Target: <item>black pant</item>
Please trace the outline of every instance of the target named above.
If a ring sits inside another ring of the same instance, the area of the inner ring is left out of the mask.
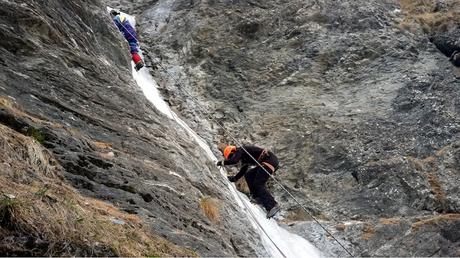
[[[267,212],[271,210],[277,203],[274,199],[272,195],[267,190],[265,185],[270,177],[261,167],[258,166],[248,171],[245,175],[245,179],[248,185],[251,195],[255,198],[259,198],[262,204],[267,211]],[[271,172],[270,170],[266,168],[267,172]]]

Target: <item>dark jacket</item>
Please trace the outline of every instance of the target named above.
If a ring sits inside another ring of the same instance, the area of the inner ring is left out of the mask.
[[[279,163],[277,157],[273,153],[269,151],[264,155],[262,155],[264,149],[254,146],[244,146],[243,145],[244,149],[238,146],[236,151],[230,156],[228,160],[224,160],[223,165],[233,165],[239,162],[243,165],[239,172],[235,177],[237,179],[241,178],[245,174],[248,169],[250,165],[257,165],[256,159],[260,165],[264,162],[271,164],[275,168],[275,172],[278,167]]]

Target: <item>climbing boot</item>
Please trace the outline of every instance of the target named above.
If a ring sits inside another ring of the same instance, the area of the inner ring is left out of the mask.
[[[135,64],[135,70],[138,71],[143,67],[144,67],[144,62],[141,60],[139,61]]]
[[[280,211],[281,209],[281,208],[279,204],[277,204],[269,211],[268,212],[266,217],[268,218],[266,219],[269,219],[276,215],[276,213]]]

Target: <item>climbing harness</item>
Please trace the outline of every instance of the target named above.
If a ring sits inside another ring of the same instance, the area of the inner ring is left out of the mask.
[[[269,174],[273,174],[275,171],[275,167],[269,163],[267,162],[261,162],[262,167],[264,166],[268,168],[270,171],[271,169],[271,173]]]
[[[270,174],[273,174],[275,172],[276,168],[271,164],[267,162],[265,162],[261,161],[263,160],[270,155],[268,150],[267,149],[263,149],[257,160],[260,164],[268,168],[271,172]]]

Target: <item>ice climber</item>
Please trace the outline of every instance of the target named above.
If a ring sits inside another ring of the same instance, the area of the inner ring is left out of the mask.
[[[222,152],[225,159],[217,162],[216,166],[234,165],[241,161],[242,166],[239,172],[234,176],[228,176],[229,181],[235,182],[244,176],[250,191],[252,201],[262,204],[267,212],[267,218],[273,217],[281,208],[267,189],[265,184],[271,176],[267,172],[274,174],[277,169],[279,164],[278,159],[271,151],[254,146],[243,146],[243,148],[219,143],[218,148]],[[261,166],[257,165],[256,160]],[[250,169],[248,168],[251,166],[255,166]]]
[[[110,14],[111,14],[114,22],[118,28],[122,33],[124,37],[128,42],[130,47],[130,51],[132,56],[132,60],[134,61],[136,71],[138,71],[144,66],[144,62],[139,54],[139,47],[137,38],[137,34],[134,28],[130,23],[126,16],[122,14],[117,10],[111,10]]]

